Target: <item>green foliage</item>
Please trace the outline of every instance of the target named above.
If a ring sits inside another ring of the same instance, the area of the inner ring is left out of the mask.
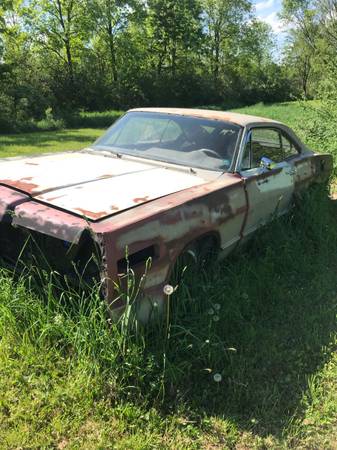
[[[114,108],[123,110],[136,105],[158,105],[191,106],[210,103],[272,101],[288,99],[290,94],[285,81],[284,70],[275,62],[271,62],[273,43],[270,28],[255,18],[249,1],[199,0],[154,0],[148,1],[74,0],[16,0],[5,2],[0,13],[2,55],[0,65],[0,132],[12,132],[61,127],[62,123],[49,123],[45,116],[46,108],[52,108],[54,120],[64,120],[65,124],[78,123],[79,110],[102,111]]]
[[[65,127],[65,122],[61,119],[55,119],[54,114],[53,116],[52,107],[51,109],[50,107],[46,109],[45,114],[45,118],[37,122],[37,128],[43,131],[56,130],[61,129]]]

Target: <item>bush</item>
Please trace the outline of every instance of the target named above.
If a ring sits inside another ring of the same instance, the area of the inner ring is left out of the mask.
[[[52,108],[48,107],[45,112],[45,118],[37,122],[36,125],[39,130],[44,131],[59,130],[65,128],[65,123],[63,119],[56,119],[53,114]]]

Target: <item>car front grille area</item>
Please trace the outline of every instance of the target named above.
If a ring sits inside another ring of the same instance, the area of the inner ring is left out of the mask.
[[[0,266],[11,269],[18,273],[40,272],[54,273],[61,277],[66,278],[73,283],[99,281],[101,266],[100,250],[89,235],[83,235],[78,244],[73,244],[69,242],[37,232],[22,228],[13,226],[9,223],[0,223]]]

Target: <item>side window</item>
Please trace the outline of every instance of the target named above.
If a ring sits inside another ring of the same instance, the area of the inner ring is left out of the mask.
[[[241,170],[248,170],[254,167],[252,166],[251,161],[251,133],[249,139],[247,142],[244,149],[243,157],[241,165]]]
[[[246,170],[259,167],[262,158],[266,157],[276,163],[282,162],[285,158],[283,147],[283,143],[280,132],[278,130],[270,128],[254,128],[251,132],[249,141],[247,143],[244,152],[242,163],[242,170]],[[288,147],[292,144],[288,141]]]
[[[273,129],[263,128],[257,128],[252,130],[252,161],[253,167],[259,166],[262,157],[266,157],[277,163],[282,161],[284,159],[283,154],[280,134],[277,130]]]
[[[282,146],[284,154],[284,157],[285,159],[298,154],[298,151],[294,144],[287,138],[283,135],[281,136],[282,142]]]

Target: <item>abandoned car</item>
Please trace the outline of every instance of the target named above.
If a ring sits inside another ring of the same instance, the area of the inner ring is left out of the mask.
[[[154,299],[162,305],[165,300],[163,290],[178,259],[192,245],[201,252],[204,246],[213,246],[219,249],[219,255],[224,256],[239,245],[255,230],[274,216],[284,214],[291,205],[294,194],[314,183],[327,181],[332,168],[331,155],[318,154],[308,149],[288,127],[277,121],[241,114],[208,110],[164,108],[131,109],[91,146],[80,151],[58,153],[27,157],[2,159],[0,165],[0,209],[1,225],[0,250],[3,263],[16,268],[20,257],[33,258],[42,265],[46,259],[55,270],[72,277],[75,268],[84,277],[101,279],[105,296],[112,308],[123,309],[123,299],[116,300],[116,279],[126,270],[127,262],[139,274],[143,273],[146,261],[151,257],[152,265],[145,281],[140,309],[145,318]],[[98,253],[98,264],[89,261],[93,252]],[[28,237],[35,245],[27,244]]]

